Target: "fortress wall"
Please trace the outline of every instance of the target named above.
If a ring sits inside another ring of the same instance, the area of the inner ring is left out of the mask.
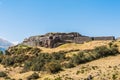
[[[80,44],[85,42],[92,41],[92,38],[90,37],[75,37],[74,40],[75,43],[79,43]]]
[[[73,36],[64,35],[60,36],[60,38],[62,41],[69,40],[73,40],[74,38],[74,36]]]
[[[108,36],[100,37],[96,37],[82,36],[81,34],[77,33],[48,33],[48,34],[40,36],[35,36],[29,37],[29,38],[24,40],[22,44],[30,46],[37,46],[48,47],[52,48],[57,46],[54,45],[57,45],[67,43],[72,42],[80,44],[82,44],[82,43],[94,40],[115,40],[115,37],[113,36]],[[52,37],[54,38],[49,38]]]
[[[105,36],[107,37],[93,37],[93,40],[115,40],[115,37],[113,36],[107,36],[109,37]]]

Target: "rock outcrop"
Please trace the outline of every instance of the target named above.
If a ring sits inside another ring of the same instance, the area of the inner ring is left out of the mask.
[[[44,35],[37,36],[33,36],[29,38],[24,40],[22,44],[32,46],[39,46],[53,48],[65,43],[73,42],[73,41],[75,37],[79,37],[82,36],[78,33],[74,32],[70,33],[48,33]]]
[[[33,36],[29,38],[24,40],[22,44],[30,46],[39,46],[49,48],[54,48],[65,43],[76,43],[80,44],[86,42],[94,40],[114,40],[115,39],[114,36],[109,36],[111,37],[107,36],[109,37],[94,37],[84,36],[76,32],[72,32],[70,33],[48,33],[44,35],[34,36]]]

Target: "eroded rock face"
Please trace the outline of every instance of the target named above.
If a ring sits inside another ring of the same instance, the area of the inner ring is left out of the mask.
[[[22,44],[32,46],[39,46],[53,48],[65,43],[72,42],[73,42],[74,38],[74,37],[78,37],[82,36],[78,33],[74,32],[70,33],[48,33],[44,35],[37,36],[33,36],[29,38],[24,40]]]
[[[48,33],[44,35],[34,36],[33,36],[29,38],[24,40],[22,44],[30,46],[39,46],[49,48],[54,48],[62,44],[67,43],[81,43],[79,44],[86,42],[94,40],[114,40],[114,36],[108,37],[101,37],[97,38],[95,37],[83,36],[80,34],[76,32],[72,32],[70,33]]]

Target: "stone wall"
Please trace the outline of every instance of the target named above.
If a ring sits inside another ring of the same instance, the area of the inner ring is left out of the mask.
[[[93,37],[93,40],[115,40],[115,37],[113,36],[108,36],[104,37]]]
[[[92,38],[90,37],[85,36],[83,37],[75,37],[74,39],[74,43],[76,43],[80,44],[85,42],[92,41]]]

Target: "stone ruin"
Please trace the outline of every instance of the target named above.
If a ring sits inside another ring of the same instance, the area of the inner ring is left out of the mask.
[[[22,43],[22,44],[30,46],[39,46],[49,48],[54,48],[63,44],[68,43],[75,43],[82,44],[82,43],[94,40],[115,40],[114,36],[100,37],[94,37],[84,36],[76,32],[72,32],[70,33],[48,33],[44,35],[35,36],[29,37],[31,38],[25,39]]]

